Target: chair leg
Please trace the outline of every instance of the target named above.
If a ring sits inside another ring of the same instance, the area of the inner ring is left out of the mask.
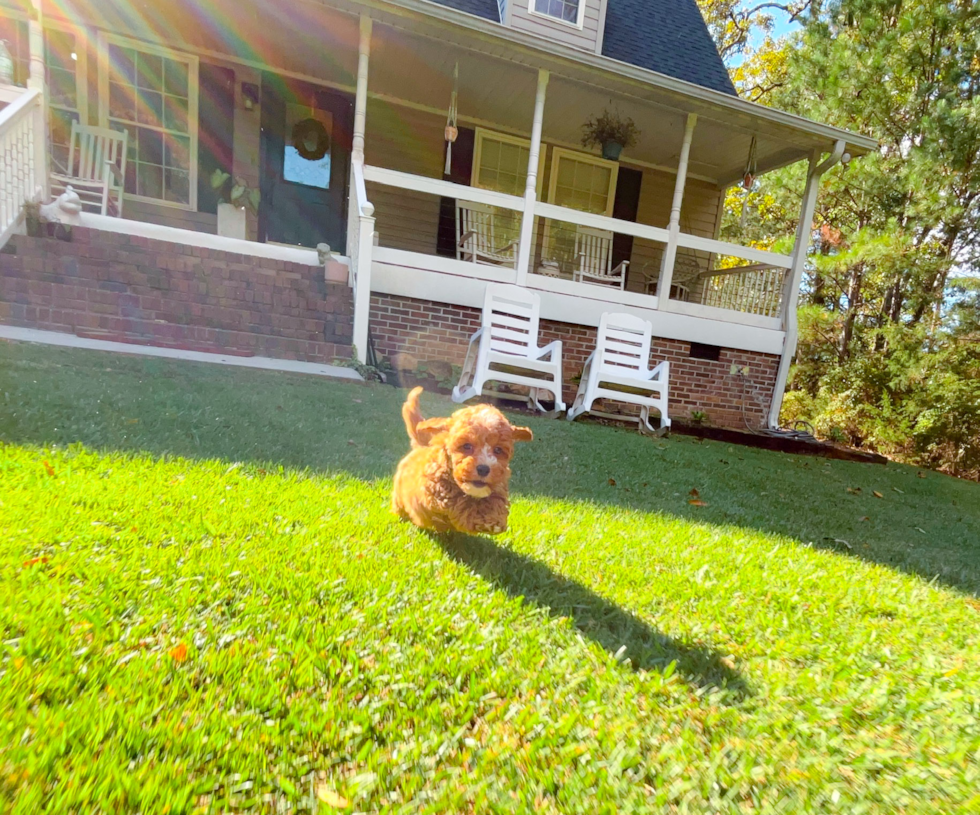
[[[468,349],[457,387],[453,388],[452,399],[454,403],[462,403],[478,395],[479,389],[475,387],[475,369],[478,356],[478,350],[474,350],[474,346],[472,343]],[[480,384],[482,389],[482,381]]]

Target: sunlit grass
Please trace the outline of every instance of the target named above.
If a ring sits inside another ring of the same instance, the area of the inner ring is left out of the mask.
[[[517,453],[511,531],[499,538],[430,538],[387,514],[389,474],[406,445],[397,410],[405,394],[386,388],[19,346],[1,346],[0,368],[0,625],[4,647],[0,675],[0,809],[18,812],[275,810],[284,806],[326,812],[343,798],[354,812],[975,812],[980,810],[980,601],[980,493],[975,486],[902,467],[832,463],[676,438],[660,442],[610,428],[527,418],[537,437]],[[425,398],[429,413],[450,411],[447,401]]]

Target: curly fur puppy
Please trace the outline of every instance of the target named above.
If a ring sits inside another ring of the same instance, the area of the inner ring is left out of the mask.
[[[392,511],[422,528],[438,532],[457,531],[470,534],[496,534],[506,531],[509,511],[508,483],[511,472],[509,465],[516,441],[530,441],[533,437],[529,428],[512,426],[498,409],[488,405],[478,405],[457,410],[451,417],[423,420],[418,404],[423,388],[417,387],[410,393],[402,411],[412,450],[399,463],[394,479]]]

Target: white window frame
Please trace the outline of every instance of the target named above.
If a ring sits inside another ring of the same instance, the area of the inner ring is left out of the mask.
[[[190,160],[189,165],[189,203],[185,204],[129,193],[124,194],[126,200],[145,202],[153,205],[193,212],[197,212],[199,103],[199,59],[197,55],[142,41],[101,31],[99,35],[99,121],[101,127],[109,127],[109,48],[110,44],[188,63],[188,128]]]
[[[578,8],[577,19],[574,23],[538,11],[534,8],[536,0],[529,0],[528,7],[529,14],[534,17],[551,21],[551,22],[570,27],[576,28],[580,30],[584,28],[584,23],[585,7],[588,0],[578,0],[579,4]]]
[[[473,159],[471,170],[471,186],[478,187],[478,179],[482,156],[483,144],[485,140],[490,139],[526,148],[530,151],[531,140],[483,128],[477,127],[475,131],[475,139]],[[543,143],[539,155],[539,164],[536,182],[536,190],[538,198],[540,199],[544,176],[545,158],[546,151]],[[514,194],[523,197],[524,189]]]
[[[607,167],[611,170],[608,190],[606,211],[601,214],[612,218],[618,181],[619,162],[608,160],[595,155],[565,148],[553,147],[549,176],[549,183],[548,202],[555,205],[559,205],[556,199],[559,162],[564,157],[577,161],[603,167]],[[551,256],[552,242],[552,219],[545,219],[542,250],[542,257],[548,260]]]
[[[87,125],[89,121],[88,76],[88,65],[85,33],[83,29],[78,28],[55,21],[45,21],[43,25],[45,36],[45,50],[47,46],[46,33],[49,30],[72,35],[75,39],[76,67],[75,71],[76,83],[76,100],[77,106],[74,110],[78,115],[80,125]],[[49,111],[54,109],[73,112],[62,105],[55,104],[49,94],[48,103]],[[46,61],[45,67],[46,71],[50,68]]]

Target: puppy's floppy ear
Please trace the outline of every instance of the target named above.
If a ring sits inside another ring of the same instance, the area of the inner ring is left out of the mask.
[[[514,441],[533,441],[533,436],[532,431],[526,427],[522,427],[512,426],[513,436]]]
[[[422,421],[415,428],[417,440],[421,446],[429,446],[433,439],[437,436],[448,431],[451,421],[447,418],[433,418]]]

